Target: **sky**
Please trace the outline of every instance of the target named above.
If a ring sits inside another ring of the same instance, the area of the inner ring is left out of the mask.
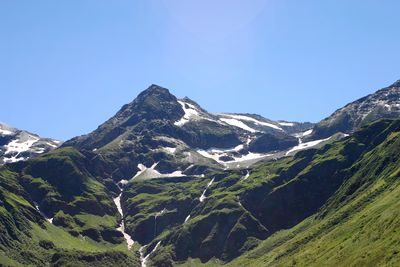
[[[125,0],[0,0],[0,121],[44,136],[65,140],[90,132],[117,112],[121,106],[132,101],[138,94],[153,83],[167,88],[179,98],[188,96],[210,112],[228,112],[255,113],[274,120],[303,121],[317,122],[345,104],[389,85],[400,79],[400,20],[398,16],[400,1],[394,0],[217,0]]]

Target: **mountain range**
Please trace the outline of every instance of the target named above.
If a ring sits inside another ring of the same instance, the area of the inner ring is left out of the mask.
[[[190,98],[178,99],[165,88],[153,84],[91,133],[62,142],[44,138],[0,123],[0,181],[0,263],[6,266],[195,266],[237,266],[245,264],[252,266],[397,266],[400,262],[399,206],[400,174],[400,80],[392,85],[344,106],[319,123],[269,120],[257,114],[209,113]]]

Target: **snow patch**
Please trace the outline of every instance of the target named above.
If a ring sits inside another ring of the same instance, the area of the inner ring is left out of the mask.
[[[174,154],[176,152],[177,148],[175,147],[163,147],[162,149],[168,153],[170,154]]]
[[[229,152],[232,150],[220,150],[212,149],[210,150],[197,150],[197,152],[203,156],[214,160],[223,165],[234,163],[242,162],[244,161],[257,159],[273,155],[271,154],[266,154],[254,153],[250,152],[247,154],[239,156],[229,156],[233,158],[233,160],[228,161],[224,161],[220,160],[220,157],[225,156],[227,156],[225,152]]]
[[[252,128],[251,128],[241,121],[236,119],[230,118],[232,119],[224,118],[220,118],[220,120],[226,123],[235,127],[241,128],[241,129],[254,133],[258,131]]]
[[[5,146],[7,150],[6,150],[5,154],[8,154],[16,152],[19,153],[27,151],[31,146],[39,140],[39,138],[31,135],[28,135],[28,136],[27,140],[22,142],[18,139],[12,141],[7,145]]]
[[[242,115],[226,114],[222,114],[225,116],[227,116],[237,120],[248,121],[252,122],[258,125],[266,126],[272,128],[282,131],[284,130],[280,127],[271,123],[261,121],[251,117]]]
[[[330,139],[332,137],[329,137],[329,138],[317,140],[304,143],[300,143],[299,145],[294,147],[288,151],[287,150],[286,155],[288,155],[296,151],[298,151],[310,148],[315,146],[321,143]]]
[[[305,136],[311,135],[313,131],[313,129],[309,129],[311,130],[308,130],[304,132],[303,132],[302,136],[304,137]]]
[[[159,163],[155,163],[149,168],[147,167],[143,164],[138,164],[139,171],[138,171],[132,179],[134,179],[140,176],[141,177],[149,179],[154,178],[177,177],[179,177],[186,176],[181,172],[183,171],[175,171],[171,173],[161,174],[163,173],[158,172],[155,168],[158,164]]]
[[[206,198],[205,193],[206,195],[207,190],[213,183],[215,178],[213,178],[207,185],[205,189],[199,199],[200,202],[204,202],[204,201]]]
[[[288,127],[292,127],[296,124],[289,122],[279,122],[278,121],[279,125]]]
[[[183,108],[185,114],[184,115],[180,120],[175,122],[174,125],[179,126],[179,127],[184,125],[186,123],[192,119],[200,116],[200,115],[196,107],[192,104],[184,102],[185,101],[178,100],[178,103],[182,106],[182,110]]]
[[[5,129],[0,129],[0,134],[3,135],[10,135],[15,134],[13,132]]]

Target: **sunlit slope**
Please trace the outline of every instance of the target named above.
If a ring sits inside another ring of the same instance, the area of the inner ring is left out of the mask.
[[[400,134],[398,128],[391,133],[378,135],[375,140],[384,139],[384,141],[375,148],[362,156],[349,170],[353,174],[317,213],[291,229],[279,232],[260,244],[258,248],[228,264],[230,266],[371,266],[400,266]],[[379,122],[371,127],[370,131],[365,130],[365,138],[372,134],[372,130],[384,122]],[[393,124],[386,129],[394,128]]]

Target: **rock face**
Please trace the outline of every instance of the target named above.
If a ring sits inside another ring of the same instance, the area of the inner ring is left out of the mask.
[[[42,138],[35,134],[30,133],[26,131],[16,129],[5,124],[0,123],[0,165],[7,163],[11,163],[29,159],[30,158],[45,153],[58,147],[61,143],[60,141],[52,139],[46,138]]]
[[[360,127],[381,118],[400,118],[400,80],[392,84],[392,85],[360,99],[355,101],[336,111],[332,115],[315,125],[313,132],[308,138],[310,140],[321,139],[329,137],[338,132],[349,134],[353,132]]]

